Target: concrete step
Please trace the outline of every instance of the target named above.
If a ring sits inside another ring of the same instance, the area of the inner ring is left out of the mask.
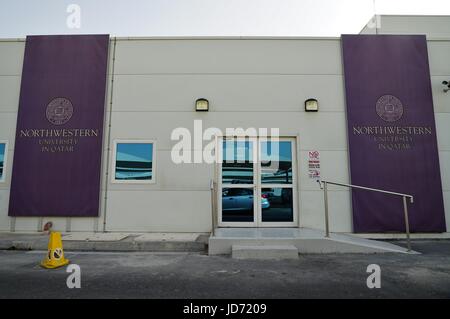
[[[237,245],[232,245],[232,258],[241,259],[298,259],[298,250],[295,246],[291,245],[255,245],[251,246]]]

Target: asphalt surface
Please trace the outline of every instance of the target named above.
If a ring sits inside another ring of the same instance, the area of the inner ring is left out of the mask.
[[[43,269],[38,265],[45,253],[41,251],[0,251],[0,298],[450,298],[450,240],[437,240],[435,241],[413,241],[413,248],[423,254],[419,255],[391,254],[371,254],[301,255],[299,260],[237,260],[224,256],[209,256],[198,253],[136,253],[66,252],[66,257],[81,267],[81,289],[67,289],[66,280],[69,275],[66,271],[66,267],[52,270]],[[381,268],[381,289],[369,289],[365,283],[368,275],[366,271],[369,264],[378,264]]]

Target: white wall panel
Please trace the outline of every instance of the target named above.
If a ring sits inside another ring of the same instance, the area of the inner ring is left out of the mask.
[[[450,191],[450,151],[440,151],[439,154],[440,166],[442,182],[442,186],[444,191]]]
[[[381,23],[379,33],[388,34],[426,34],[430,37],[450,37],[450,31],[449,27],[450,21],[450,17],[446,16],[410,16],[393,15],[391,16],[387,15],[385,16],[381,16]],[[365,28],[363,33],[375,33],[374,29]]]
[[[17,118],[17,113],[13,112],[6,112],[4,113],[0,113],[0,140],[7,140],[9,145],[9,148],[14,148],[16,124]]]
[[[444,203],[445,217],[445,221],[447,225],[447,232],[450,232],[450,191],[444,191]]]
[[[303,111],[305,99],[313,97],[319,100],[320,112],[335,111],[344,111],[344,84],[342,75],[198,75],[116,75],[115,80],[113,111],[178,111],[193,112],[195,100],[200,97],[208,98],[210,102],[210,112],[251,111]]]
[[[332,232],[352,232],[352,215],[350,200],[350,192],[345,190],[341,191],[328,191],[330,230]],[[323,230],[325,229],[324,206],[323,191],[301,191],[300,212],[300,226],[305,227]]]
[[[42,227],[39,227],[39,223],[40,219],[37,217],[16,217],[15,220],[15,231],[18,232],[37,232]]]
[[[8,212],[9,194],[10,194],[9,190],[5,189],[0,189],[0,231],[9,231],[10,229],[10,217],[8,217]]]
[[[20,76],[4,76],[0,75],[0,113],[5,112],[17,112],[18,108],[20,92]]]
[[[450,117],[450,113],[436,113],[435,115],[436,125],[436,129],[438,145],[438,149],[441,151],[450,151],[450,138],[449,129]]]
[[[444,191],[444,203],[445,215],[447,232],[450,232],[450,191]]]
[[[211,222],[210,191],[156,191],[152,192],[140,191],[112,191],[108,193],[109,199],[107,221],[107,230],[114,231],[129,231],[131,230],[141,232],[149,231],[154,232],[207,232],[211,230]]]
[[[307,113],[303,111],[297,112],[260,112],[256,113],[248,112],[210,112],[206,113],[186,112],[179,113],[173,112],[113,112],[112,127],[112,139],[131,139],[135,138],[146,139],[157,139],[158,148],[169,150],[175,143],[170,140],[171,133],[175,129],[181,127],[187,128],[192,131],[194,126],[194,119],[203,119],[203,128],[216,127],[225,132],[227,128],[280,128],[280,135],[295,136],[300,133],[300,144],[302,149],[337,150],[347,150],[347,144],[345,113],[339,112]]]
[[[21,75],[22,71],[23,59],[24,55],[25,43],[24,41],[19,42],[13,41],[0,41],[0,75]]]
[[[98,220],[98,224],[99,226],[98,231],[102,231],[102,224],[103,220],[100,218],[78,217],[76,218],[71,218],[70,221],[70,228],[72,232],[91,232],[96,230],[95,226],[96,224],[96,220]]]
[[[429,59],[431,75],[440,76],[446,76],[450,75],[450,65],[449,61],[450,51],[450,41],[428,41],[428,47]]]
[[[332,40],[234,40],[230,39],[224,40],[118,40],[117,44],[115,73],[120,74],[149,74],[160,73],[164,74],[181,73],[228,73],[241,74],[245,73],[300,74],[342,74],[341,61],[340,39]]]

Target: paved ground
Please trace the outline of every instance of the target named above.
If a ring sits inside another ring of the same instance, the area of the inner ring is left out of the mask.
[[[212,257],[198,253],[106,253],[88,252],[66,253],[67,257],[81,267],[81,289],[68,289],[66,285],[67,274],[64,269],[46,270],[39,267],[38,263],[44,257],[44,252],[34,251],[0,251],[0,298],[7,298],[417,298],[450,298],[450,239],[436,241],[413,241],[414,249],[424,253],[420,255],[388,254],[366,255],[347,254],[333,255],[302,255],[298,261],[274,261],[234,260],[229,257],[216,256]],[[366,285],[366,267],[374,263],[381,266],[381,289],[368,289]]]

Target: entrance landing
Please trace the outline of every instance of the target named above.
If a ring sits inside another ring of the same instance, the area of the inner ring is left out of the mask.
[[[341,253],[408,253],[417,254],[417,252],[408,252],[406,248],[386,242],[372,240],[341,234],[331,234],[328,239],[323,231],[306,228],[219,228],[215,230],[215,235],[210,237],[208,250],[210,255],[217,255],[232,254],[232,245],[251,246],[273,246],[290,245],[295,246],[300,254]]]

